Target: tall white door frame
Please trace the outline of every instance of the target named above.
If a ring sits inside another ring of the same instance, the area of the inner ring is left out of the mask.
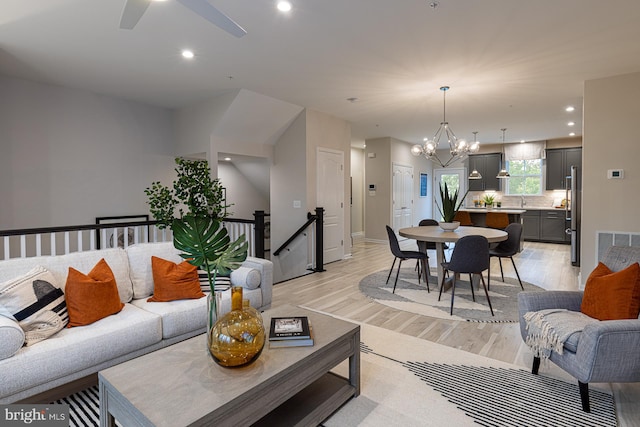
[[[316,174],[317,198],[317,206],[324,208],[323,238],[323,261],[327,263],[343,259],[344,253],[344,152],[325,148],[317,147],[317,170]]]
[[[411,227],[413,220],[413,167],[409,165],[405,165],[393,162],[392,165],[392,200],[391,213],[393,222],[392,227],[397,233],[400,228]]]

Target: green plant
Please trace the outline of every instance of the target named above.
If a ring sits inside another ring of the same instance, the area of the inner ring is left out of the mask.
[[[177,178],[173,183],[173,189],[154,181],[151,186],[144,190],[147,196],[151,214],[155,220],[159,222],[158,228],[172,227],[174,218],[181,218],[187,214],[195,216],[210,216],[220,219],[231,205],[227,205],[222,185],[218,179],[211,179],[209,169],[208,162],[203,160],[191,160],[175,158]],[[186,214],[182,207],[187,207]]]
[[[485,206],[492,206],[495,200],[495,196],[490,194],[486,194],[483,199]]]
[[[462,205],[467,194],[469,190],[467,190],[458,203],[459,190],[457,188],[451,192],[449,190],[446,181],[443,186],[442,184],[439,189],[441,198],[442,206],[437,205],[439,212],[442,217],[444,222],[453,222],[456,214]]]
[[[180,256],[192,264],[206,271],[210,288],[213,295],[216,275],[221,274],[225,275],[240,266],[247,256],[248,245],[244,234],[232,242],[221,222],[223,214],[230,205],[226,204],[223,189],[218,179],[211,179],[207,161],[176,159],[177,180],[173,182],[173,188],[166,187],[159,182],[154,182],[151,187],[145,189],[151,214],[161,228],[168,227],[172,230],[174,246],[181,252]],[[215,310],[215,298],[212,298],[213,310]]]

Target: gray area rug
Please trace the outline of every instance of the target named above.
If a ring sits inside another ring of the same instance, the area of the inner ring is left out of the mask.
[[[482,286],[474,288],[476,302],[473,301],[467,274],[463,276],[457,281],[454,302],[453,315],[450,315],[451,295],[451,290],[444,291],[440,301],[438,301],[439,286],[435,284],[436,278],[432,277],[429,283],[430,293],[423,280],[418,285],[417,273],[410,262],[411,267],[401,269],[395,293],[392,293],[396,272],[395,268],[387,285],[386,281],[389,270],[384,270],[368,275],[361,280],[359,287],[362,293],[381,304],[405,311],[428,316],[454,320],[497,323],[508,322],[518,322],[517,294],[522,291],[516,278],[505,277],[504,283],[499,275],[495,276],[492,271],[489,293],[495,316],[492,316]],[[544,291],[544,289],[523,281],[524,291]],[[436,276],[433,270],[431,276]]]

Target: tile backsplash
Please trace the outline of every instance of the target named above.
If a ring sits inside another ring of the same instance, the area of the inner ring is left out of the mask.
[[[557,191],[544,191],[542,195],[536,196],[524,196],[526,204],[525,207],[546,208],[551,208],[559,205],[566,196],[565,191]],[[465,207],[474,207],[474,199],[482,199],[485,194],[494,194],[496,197],[496,201],[501,201],[503,207],[521,207],[522,198],[519,196],[512,196],[506,195],[502,192],[498,192],[470,191],[465,200]]]

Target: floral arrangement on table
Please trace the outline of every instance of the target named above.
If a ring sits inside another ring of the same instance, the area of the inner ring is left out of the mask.
[[[215,293],[215,281],[217,275],[227,275],[233,270],[237,269],[247,257],[248,244],[244,234],[232,242],[225,227],[222,226],[223,215],[230,206],[226,204],[223,188],[218,179],[211,178],[207,160],[191,160],[175,158],[177,178],[171,188],[156,182],[144,190],[147,196],[151,214],[157,222],[160,229],[168,227],[173,231],[173,241],[175,248],[183,252],[180,256],[196,267],[206,271],[211,293],[209,312],[209,325],[213,324],[214,316],[217,312]]]
[[[436,204],[444,223],[453,223],[456,214],[461,207],[468,192],[468,189],[458,202],[459,192],[458,188],[452,191],[449,190],[446,181],[439,188],[440,192],[442,207]]]

